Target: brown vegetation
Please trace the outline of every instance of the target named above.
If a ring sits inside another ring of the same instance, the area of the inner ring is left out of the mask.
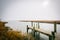
[[[0,22],[0,40],[34,40],[34,39],[31,34],[23,33],[21,31],[19,32],[20,31],[10,30],[9,27],[6,27],[4,22]]]

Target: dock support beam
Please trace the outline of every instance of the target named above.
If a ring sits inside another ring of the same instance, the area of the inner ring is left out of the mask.
[[[33,22],[31,22],[31,26],[33,27]]]
[[[33,27],[33,35],[35,38],[35,27]]]
[[[55,32],[52,32],[52,40],[55,40]]]
[[[52,36],[49,36],[49,40],[52,40]]]
[[[28,33],[28,29],[29,29],[27,24],[27,35]]]
[[[51,32],[52,36],[49,36],[49,40],[55,40],[55,32]]]
[[[56,21],[54,24],[54,32],[57,32]]]

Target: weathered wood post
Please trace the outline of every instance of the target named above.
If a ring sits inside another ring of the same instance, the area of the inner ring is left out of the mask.
[[[31,26],[33,27],[33,22],[31,22]]]
[[[28,29],[29,29],[27,24],[27,35],[28,33]]]
[[[40,40],[40,33],[38,31],[38,40]],[[39,21],[38,23],[37,21],[38,29],[40,29]]]
[[[54,32],[57,32],[56,22],[54,22]]]
[[[49,40],[52,40],[52,36],[49,36]]]
[[[33,35],[35,38],[35,27],[33,27]]]
[[[52,32],[52,40],[55,40],[55,32]]]

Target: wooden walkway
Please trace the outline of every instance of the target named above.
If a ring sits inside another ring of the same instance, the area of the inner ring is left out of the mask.
[[[51,32],[49,31],[48,31],[41,29],[35,28],[34,30],[43,34],[47,35],[48,36],[52,36]],[[28,27],[28,29],[32,29],[33,31],[33,27]]]
[[[59,40],[57,36],[58,36],[57,33],[57,24],[60,24],[60,20],[20,20],[20,22],[31,22],[31,27],[28,27],[27,25],[27,32],[28,34],[28,29],[30,29],[35,30],[32,32],[35,32],[36,31],[46,35],[49,36],[49,40],[57,40],[58,39]],[[54,31],[53,32],[42,30],[44,29],[39,28],[39,23],[45,23],[54,24]],[[33,27],[35,26],[34,22],[35,23],[36,22],[38,26],[37,25],[38,29]],[[33,25],[34,25],[34,26],[33,26]]]

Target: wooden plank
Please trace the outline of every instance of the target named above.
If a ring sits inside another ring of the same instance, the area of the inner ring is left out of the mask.
[[[20,22],[35,22],[46,23],[53,23],[60,24],[60,20],[20,20]]]
[[[35,28],[35,31],[39,32],[48,36],[52,36],[51,32],[50,31],[46,31],[42,29],[39,29]],[[33,30],[33,27],[28,27],[28,28]]]

